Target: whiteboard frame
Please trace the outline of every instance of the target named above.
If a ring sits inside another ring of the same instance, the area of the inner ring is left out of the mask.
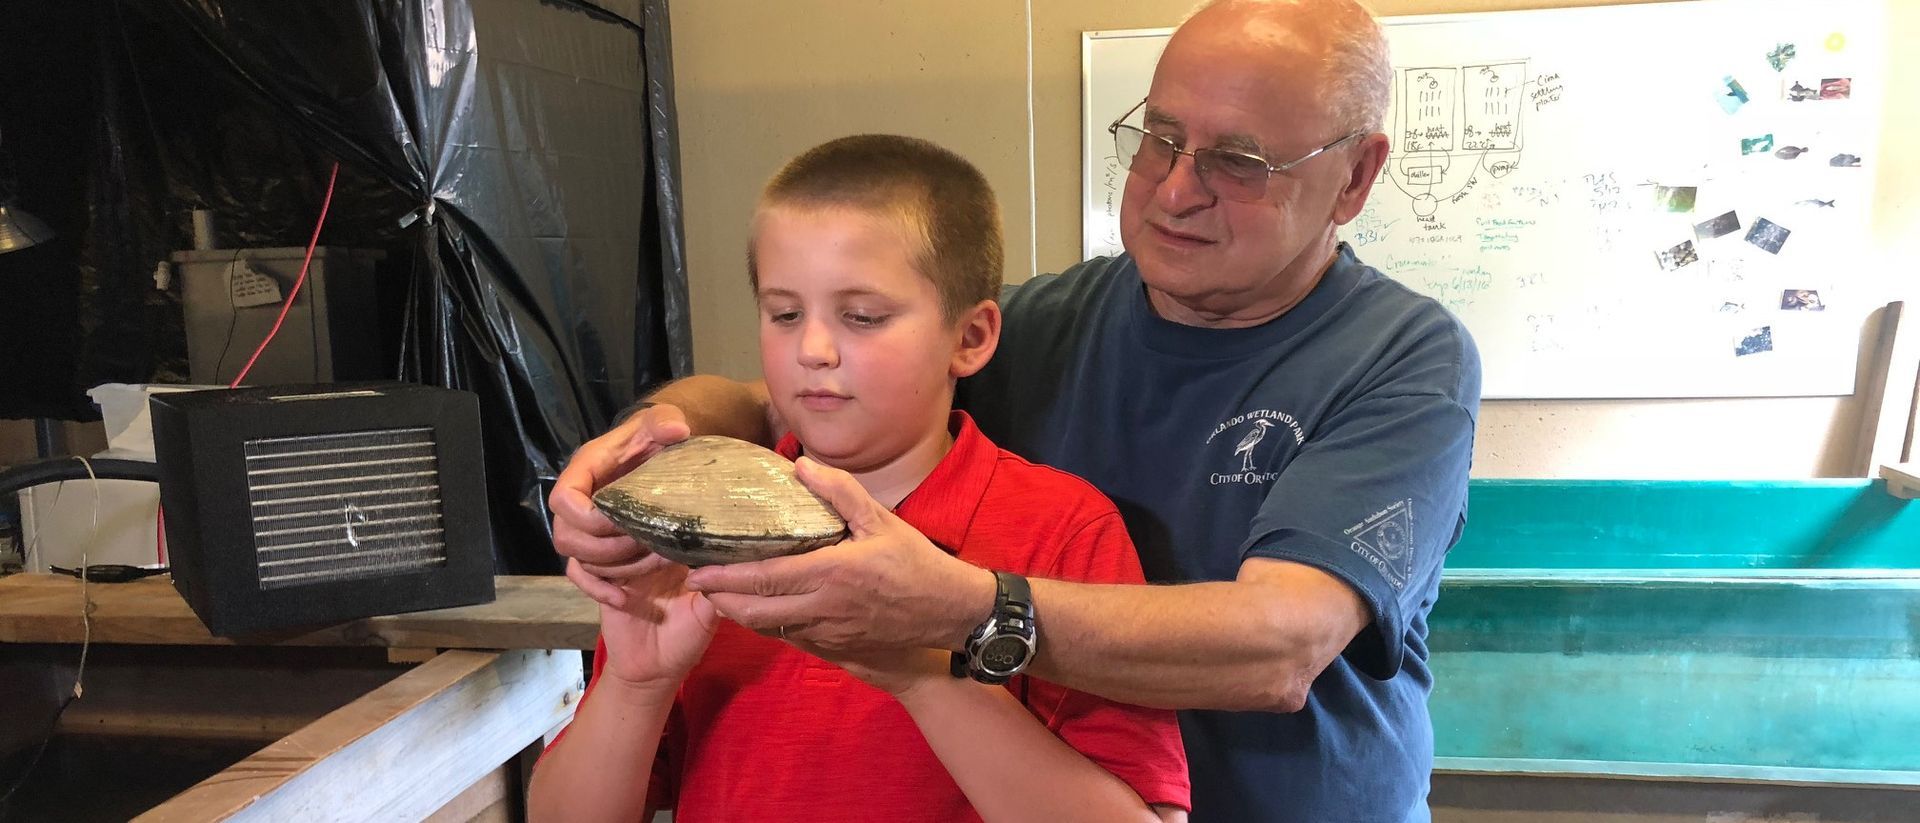
[[[1093,111],[1093,45],[1095,41],[1160,37],[1169,37],[1175,27],[1085,31],[1081,35],[1082,163],[1082,190],[1080,200],[1082,231],[1082,260],[1094,257],[1094,233],[1096,228],[1087,213],[1095,182],[1093,142],[1098,134],[1104,134],[1104,128],[1111,120],[1096,120],[1097,115]]]

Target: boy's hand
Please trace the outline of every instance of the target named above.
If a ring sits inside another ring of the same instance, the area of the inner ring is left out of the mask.
[[[718,617],[711,603],[701,594],[688,591],[684,586],[686,567],[663,563],[651,573],[629,579],[622,584],[625,606],[601,605],[601,633],[608,655],[604,673],[624,684],[670,694],[702,657],[714,635]]]
[[[628,473],[667,445],[686,439],[691,432],[684,413],[674,405],[660,404],[641,410],[621,425],[581,446],[558,477],[548,502],[553,515],[555,551],[570,559],[567,576],[581,589],[601,604],[622,609],[626,599],[618,581],[650,575],[665,563],[618,528],[593,506],[590,495],[598,488]]]

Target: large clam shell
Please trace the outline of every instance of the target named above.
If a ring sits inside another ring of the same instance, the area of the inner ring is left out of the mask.
[[[793,463],[771,450],[737,439],[715,436],[699,436],[668,446],[633,471],[601,488],[592,496],[598,509],[635,539],[668,559],[690,566],[736,563],[804,552],[840,541],[847,533],[846,524],[831,507],[805,487],[794,474]]]

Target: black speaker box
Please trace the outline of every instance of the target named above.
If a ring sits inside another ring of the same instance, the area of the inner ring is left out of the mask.
[[[492,540],[485,485],[477,398],[469,392],[398,383],[285,386],[158,394],[149,399],[173,584],[214,635],[231,636],[321,625],[370,616],[489,602],[494,598]]]

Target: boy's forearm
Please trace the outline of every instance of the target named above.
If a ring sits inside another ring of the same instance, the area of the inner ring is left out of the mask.
[[[528,792],[528,819],[533,822],[578,820],[642,820],[644,815],[654,760],[674,696],[673,691],[635,690],[604,677],[589,700],[584,701],[562,740],[537,764]]]
[[[932,679],[902,695],[901,701],[939,759],[987,823],[1149,820],[1160,819],[1124,781],[1097,765],[1059,739],[1006,690],[961,679]]]
[[[647,402],[675,405],[683,412],[694,435],[723,435],[771,447],[784,431],[772,412],[765,381],[742,382],[711,375],[697,375],[670,383],[646,398]]]

